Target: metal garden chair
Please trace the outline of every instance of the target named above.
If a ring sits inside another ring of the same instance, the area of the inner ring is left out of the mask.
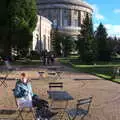
[[[46,79],[46,71],[38,71],[39,77],[39,79]]]
[[[49,85],[49,90],[63,90],[63,82],[50,82]]]
[[[16,71],[16,69],[11,66],[9,62],[10,61],[5,61],[5,64],[7,69],[6,69],[1,73],[3,74],[4,72],[5,76],[4,77],[0,77],[0,82],[1,82],[0,86],[4,85],[2,86],[7,87],[7,85],[6,81],[8,77],[11,72]]]
[[[35,108],[32,106],[32,100],[31,101],[27,101],[23,103],[23,102],[21,102],[19,101],[19,98],[17,98],[14,96],[15,102],[17,107],[17,113],[18,113],[18,115],[17,118],[19,118],[20,116],[21,120],[25,120],[25,118],[23,117],[23,113],[25,113],[26,112],[27,114],[24,116],[27,117],[28,114],[32,113],[33,119],[36,120],[36,116],[35,116]],[[14,89],[13,89],[14,92]],[[14,94],[13,95],[14,95]]]
[[[60,70],[62,69],[60,68],[49,68],[47,69],[51,71],[52,72],[48,72],[48,76],[54,79],[54,80],[57,79],[55,80],[63,79],[63,76],[64,72]]]
[[[2,86],[7,87],[8,86],[6,82],[7,78],[9,74],[9,72],[7,72],[4,77],[0,77],[0,82],[1,82],[0,86],[4,85]]]
[[[63,102],[64,100],[65,95],[64,97],[65,90],[64,92],[63,89],[63,83],[61,82],[50,82],[49,85],[49,91],[47,91],[49,96],[49,98],[51,101],[50,107],[51,109],[59,112],[58,116],[57,114],[58,120],[61,120],[64,114],[64,109],[66,108],[66,104],[67,104],[66,102],[65,107],[59,106],[61,107],[57,107],[56,104],[58,102]]]
[[[84,119],[85,116],[88,115],[90,108],[91,103],[92,101],[92,97],[88,97],[88,98],[78,100],[75,108],[74,108],[67,110],[66,111],[66,112],[68,115],[69,120],[74,120],[78,118],[80,119],[78,120],[83,119]]]

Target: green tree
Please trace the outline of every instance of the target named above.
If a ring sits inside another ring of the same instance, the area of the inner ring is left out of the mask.
[[[6,38],[7,40],[8,29],[8,25],[7,27],[8,18],[7,20],[8,16],[8,9],[7,9],[9,2],[9,0],[1,0],[0,5],[0,54],[1,56],[5,49],[4,48],[4,47],[7,43]]]
[[[70,53],[74,48],[75,44],[73,38],[71,36],[64,33],[59,32],[57,29],[54,29],[52,32],[52,41],[53,49],[57,56],[61,56],[61,55],[65,57],[69,55]]]
[[[84,20],[82,26],[81,24],[81,28],[80,35],[78,37],[77,48],[79,52],[81,60],[84,62],[90,63],[94,61],[96,57],[96,43],[94,37],[94,33],[93,29],[92,18],[88,16],[90,15],[86,14],[86,18]]]
[[[31,45],[26,43],[32,43],[29,41],[32,41],[32,37],[31,36],[34,29],[36,25],[37,17],[36,4],[36,0],[6,0],[7,2],[5,4],[5,8],[7,12],[6,22],[4,26],[6,26],[6,37],[4,43],[4,51],[6,55],[11,55],[11,48],[16,47],[19,49],[27,48]],[[25,43],[26,40],[27,42]],[[19,44],[22,43],[24,44]]]
[[[119,46],[119,42],[117,38],[118,37],[108,37],[107,39],[108,49],[112,56],[116,56],[117,50],[118,44]]]
[[[107,39],[107,33],[106,29],[101,22],[97,29],[95,33],[95,38],[97,42],[97,56],[98,60],[102,61],[106,61],[110,60],[110,52],[108,48]]]
[[[52,44],[53,50],[57,56],[60,56],[61,54],[61,41],[62,37],[58,31],[57,29],[53,29],[51,34],[52,38]]]
[[[70,53],[71,52],[74,50],[75,46],[75,44],[74,40],[71,36],[64,34],[60,36],[62,36],[63,37],[62,42],[62,46],[64,57],[67,57]]]
[[[114,37],[111,44],[113,45],[111,45],[113,49],[113,53],[116,55],[120,54],[120,38],[118,38]]]

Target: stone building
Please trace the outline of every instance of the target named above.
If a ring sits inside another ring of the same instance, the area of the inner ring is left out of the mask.
[[[36,27],[33,33],[33,45],[32,46],[34,47],[31,49],[39,52],[41,51],[44,50],[50,51],[51,49],[51,36],[52,22],[46,18],[42,16],[39,16],[38,14],[38,19]]]
[[[37,0],[38,11],[40,15],[41,15],[47,18],[51,21],[52,21],[53,25],[54,28],[58,28],[59,31],[67,33],[73,36],[75,36],[79,34],[80,32],[80,28],[82,27],[80,27],[87,13],[92,17],[92,14],[93,10],[91,6],[87,3],[82,0]]]

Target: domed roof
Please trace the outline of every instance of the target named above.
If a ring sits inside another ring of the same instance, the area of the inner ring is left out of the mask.
[[[37,4],[71,4],[75,5],[82,6],[92,9],[92,7],[86,2],[82,0],[37,0]]]

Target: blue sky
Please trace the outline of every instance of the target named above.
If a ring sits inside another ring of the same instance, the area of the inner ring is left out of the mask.
[[[120,37],[120,0],[86,0],[86,2],[87,2],[92,5],[92,6],[94,10],[93,16],[93,20],[95,28],[99,25],[100,22],[102,22],[106,28],[108,33],[108,35]]]

